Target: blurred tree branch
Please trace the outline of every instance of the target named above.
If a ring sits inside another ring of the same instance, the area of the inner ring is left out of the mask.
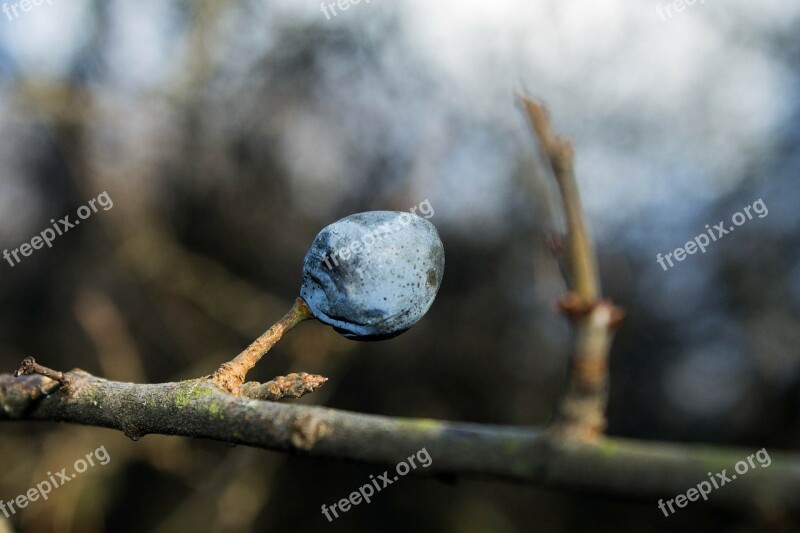
[[[558,410],[554,429],[566,435],[582,439],[590,439],[602,434],[606,427],[605,412],[608,394],[608,359],[614,333],[624,317],[622,309],[601,298],[601,293],[596,254],[584,219],[578,187],[574,171],[574,150],[570,142],[554,133],[546,108],[540,103],[523,95],[520,100],[534,133],[538,139],[543,156],[552,171],[562,199],[567,226],[567,247],[565,257],[567,269],[568,285],[573,290],[560,301],[560,307],[576,327],[567,388]]]

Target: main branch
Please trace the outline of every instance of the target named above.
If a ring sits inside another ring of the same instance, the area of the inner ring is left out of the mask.
[[[745,459],[756,450],[728,449],[604,438],[589,442],[560,439],[550,432],[534,429],[376,416],[330,409],[248,399],[231,395],[207,379],[158,384],[131,384],[104,380],[81,371],[62,373],[62,383],[41,375],[22,376],[0,375],[0,420],[58,421],[117,429],[134,439],[150,434],[178,435],[252,446],[272,450],[392,466],[424,447],[433,459],[430,467],[412,472],[512,481],[651,500],[657,513],[656,500],[671,498],[708,479],[708,472],[733,471],[735,463]],[[739,480],[710,494],[708,504],[756,510],[789,509],[800,510],[800,459],[771,454],[772,464],[767,468],[756,467]]]

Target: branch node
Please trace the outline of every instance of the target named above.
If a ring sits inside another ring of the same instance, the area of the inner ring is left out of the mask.
[[[574,292],[568,292],[558,303],[559,310],[570,318],[574,322],[588,315],[594,308],[597,302],[591,302]]]
[[[310,450],[321,439],[328,435],[332,432],[331,427],[313,413],[305,413],[297,418],[292,425],[290,439],[292,444],[296,449],[306,451]]]
[[[558,309],[568,317],[571,321],[576,322],[592,313],[597,307],[603,307],[607,309],[608,313],[607,326],[609,330],[613,332],[619,329],[626,316],[626,311],[609,300],[604,299],[594,302],[589,302],[574,292],[570,292],[561,299],[558,303]]]

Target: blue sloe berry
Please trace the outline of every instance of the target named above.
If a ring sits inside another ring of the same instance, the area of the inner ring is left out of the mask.
[[[317,235],[304,259],[301,295],[317,319],[333,327],[345,337],[358,340],[373,340],[389,338],[404,332],[421,319],[431,306],[440,286],[444,269],[444,248],[436,229],[428,220],[407,212],[373,211],[348,216],[327,226]]]

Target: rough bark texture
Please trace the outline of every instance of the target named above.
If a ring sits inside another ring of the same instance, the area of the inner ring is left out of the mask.
[[[366,415],[325,408],[293,405],[234,397],[205,379],[159,384],[136,384],[107,381],[80,371],[65,372],[63,385],[41,375],[22,376],[0,375],[0,420],[59,421],[118,429],[135,439],[153,433],[194,437],[314,456],[393,465],[424,447],[433,459],[430,467],[411,472],[475,477],[529,483],[643,499],[673,498],[726,468],[730,477],[737,462],[745,459],[756,450],[646,442],[604,437],[588,442],[554,437],[552,433],[531,428],[507,427]],[[708,495],[708,503],[770,513],[789,509],[800,510],[800,459],[771,453],[772,463],[768,468],[757,467]]]

